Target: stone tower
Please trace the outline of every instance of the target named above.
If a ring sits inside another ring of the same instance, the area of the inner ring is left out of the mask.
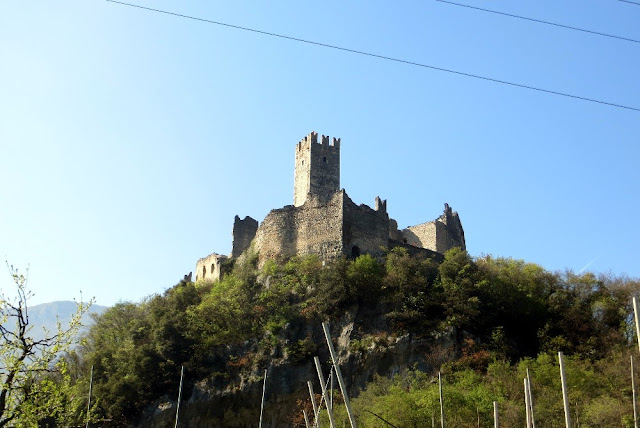
[[[327,202],[340,188],[340,139],[333,138],[331,142],[328,136],[321,135],[321,142],[317,141],[317,133],[313,132],[297,143],[295,151],[294,192],[294,207],[302,206],[308,199],[310,195],[322,202]]]

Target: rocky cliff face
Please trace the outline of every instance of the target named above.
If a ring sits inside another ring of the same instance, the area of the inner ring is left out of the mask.
[[[268,335],[226,350],[228,372],[212,374],[206,378],[191,383],[192,387],[184,391],[180,411],[180,426],[195,428],[228,427],[256,427],[259,421],[264,371],[267,370],[263,427],[274,428],[293,426],[292,420],[301,414],[304,403],[309,401],[308,380],[313,382],[315,392],[319,394],[320,388],[313,358],[316,354],[322,363],[325,379],[330,371],[330,356],[320,322],[316,320],[288,326],[276,335]],[[443,362],[452,359],[456,352],[455,332],[451,330],[435,336],[400,335],[392,334],[384,314],[386,309],[381,306],[371,307],[353,306],[340,319],[332,322],[330,327],[335,349],[339,356],[339,364],[351,397],[355,397],[375,375],[391,376],[413,366],[424,371],[433,370]],[[142,427],[173,427],[175,423],[177,390],[178,386],[176,381],[176,396],[167,398],[147,409]]]

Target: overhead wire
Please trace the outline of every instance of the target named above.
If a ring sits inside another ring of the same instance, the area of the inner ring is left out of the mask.
[[[271,32],[256,29],[188,15],[148,7],[115,0],[104,0],[111,3],[127,6],[144,10],[178,17],[202,22],[269,36],[346,52],[409,65],[453,74],[525,89],[580,100],[618,108],[640,112],[640,108],[629,106],[567,93],[546,89],[489,77],[421,63],[348,48]]]
[[[639,6],[640,6],[640,3],[632,1],[626,0],[619,0],[619,1],[632,4]]]
[[[494,10],[454,2],[447,0],[435,0],[438,2],[481,11],[529,21],[548,25],[582,32],[616,39],[640,44],[640,40],[594,31],[590,30],[557,23],[516,15]],[[623,2],[627,0],[619,0]]]

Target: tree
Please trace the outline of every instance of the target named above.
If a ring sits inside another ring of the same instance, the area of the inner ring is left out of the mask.
[[[66,374],[61,356],[68,351],[76,339],[81,323],[81,317],[88,311],[92,301],[87,303],[79,302],[75,313],[67,326],[62,326],[59,321],[55,332],[44,331],[37,339],[32,332],[34,326],[30,324],[28,302],[32,294],[27,287],[28,275],[19,274],[18,270],[7,264],[13,281],[16,287],[17,297],[9,298],[0,292],[0,427],[11,425],[32,426],[34,416],[33,408],[38,408],[41,415],[61,419],[66,417],[64,409],[60,409],[60,400],[50,401],[51,396],[59,395],[60,391],[54,391],[56,384],[53,380],[65,378]],[[69,412],[71,412],[71,403],[67,403]],[[48,409],[53,405],[56,409]]]

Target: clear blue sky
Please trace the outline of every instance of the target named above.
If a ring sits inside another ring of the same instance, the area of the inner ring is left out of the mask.
[[[94,296],[103,306],[162,292],[195,268],[195,260],[212,252],[229,253],[233,215],[251,216],[261,221],[270,209],[292,203],[294,143],[312,131],[342,138],[342,185],[355,202],[372,205],[376,194],[388,200],[388,212],[404,227],[437,218],[447,201],[461,215],[470,254],[512,257],[538,263],[551,270],[588,270],[640,276],[639,255],[640,112],[600,105],[235,30],[96,0],[36,1],[0,1],[0,255],[19,267],[30,263],[34,303]],[[287,35],[640,108],[640,45],[429,1],[373,2],[234,1],[228,2],[137,0],[136,4]],[[640,7],[614,0],[505,2],[471,0],[468,4],[640,40]],[[0,287],[11,286],[7,274]]]

